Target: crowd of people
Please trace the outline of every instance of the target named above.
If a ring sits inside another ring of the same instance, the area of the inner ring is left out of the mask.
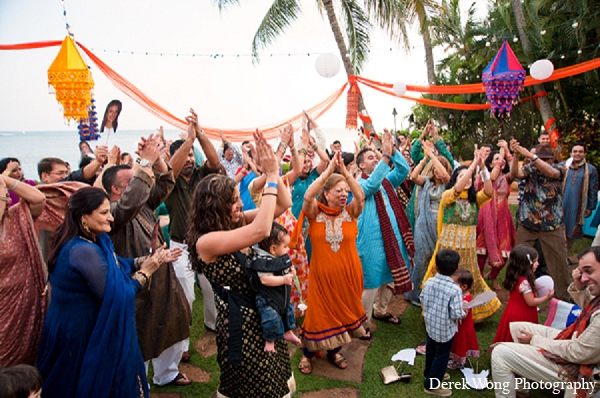
[[[148,365],[152,360],[154,385],[189,385],[192,381],[178,369],[181,361],[190,361],[189,342],[195,285],[202,291],[204,328],[216,334],[220,372],[218,397],[290,397],[297,389],[286,343],[300,345],[303,354],[297,366],[302,374],[312,373],[312,359],[324,352],[331,365],[343,370],[351,365],[341,350],[354,338],[370,340],[372,319],[400,326],[401,317],[388,309],[392,296],[400,295],[422,309],[426,331],[424,393],[450,397],[445,370],[464,367],[469,357],[480,356],[474,324],[485,321],[503,308],[497,296],[475,306],[468,304],[480,295],[505,288],[511,293],[491,349],[493,381],[506,383],[495,391],[497,397],[515,397],[518,377],[547,381],[591,381],[600,362],[598,341],[600,322],[600,236],[580,254],[578,266],[570,270],[567,254],[597,205],[598,172],[585,158],[586,148],[582,143],[573,143],[569,160],[561,162],[544,133],[530,151],[514,139],[475,147],[472,161],[457,163],[431,120],[417,140],[385,131],[378,136],[360,134],[353,152],[344,152],[338,140],[328,145],[315,120],[305,113],[306,127],[295,132],[290,124],[282,129],[275,151],[259,130],[239,147],[223,134],[217,148],[201,130],[196,113],[190,109],[187,132],[177,141],[166,140],[163,131],[140,138],[135,158],[116,147],[80,143],[82,162],[75,172],[60,158],[42,158],[38,165],[39,183],[24,178],[18,158],[0,159],[0,379],[28,378],[30,397],[43,389],[43,397],[148,397]],[[577,321],[562,332],[538,326],[537,306],[553,297],[577,302],[583,310]],[[108,107],[102,126],[116,132],[121,105],[115,100]],[[535,279],[543,267],[554,282],[554,290],[538,295]],[[518,210],[514,221],[508,205],[513,180],[519,183]],[[503,283],[497,279],[505,266],[507,271]],[[600,223],[600,212],[596,212],[592,225]],[[585,388],[573,388],[585,397]]]

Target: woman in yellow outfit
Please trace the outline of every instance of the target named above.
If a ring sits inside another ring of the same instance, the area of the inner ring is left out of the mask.
[[[436,271],[435,258],[438,251],[442,249],[451,249],[457,251],[460,256],[459,268],[467,269],[472,273],[474,282],[471,291],[474,297],[480,294],[490,290],[480,273],[477,261],[476,244],[476,227],[479,209],[492,198],[493,190],[489,174],[484,164],[486,155],[476,149],[474,160],[469,167],[461,166],[454,170],[447,189],[442,195],[438,217],[438,239],[436,247],[423,282],[434,276]],[[473,322],[480,322],[494,314],[501,306],[500,300],[495,298],[487,304],[473,308]],[[478,165],[484,186],[482,190],[476,193],[473,182],[473,175]]]

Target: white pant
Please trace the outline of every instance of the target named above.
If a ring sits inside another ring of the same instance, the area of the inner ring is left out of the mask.
[[[366,312],[368,319],[366,325],[370,325],[371,319],[374,312],[378,316],[382,316],[386,314],[388,305],[392,298],[393,294],[391,290],[387,286],[389,285],[385,284],[377,288],[363,290],[361,301]]]
[[[183,352],[186,351],[185,347],[185,343],[187,340],[189,345],[189,339],[185,339],[164,350],[157,358],[152,359],[152,363],[154,372],[153,382],[155,385],[162,386],[171,382],[175,379],[179,372],[178,366],[181,360]],[[148,374],[149,361],[145,361],[146,375]]]
[[[189,253],[187,249],[187,245],[171,240],[171,248],[176,247],[180,247],[183,251],[182,255],[174,262],[172,263],[177,277],[184,291],[186,297],[191,309],[195,298],[194,286],[196,273],[191,267],[189,260]],[[216,317],[217,313],[214,300],[214,293],[210,283],[203,274],[199,274],[198,277],[204,300],[204,321],[205,325],[214,330],[216,325]],[[189,349],[189,340],[188,347]]]
[[[591,246],[600,246],[600,225],[597,230],[597,232]],[[598,211],[600,211],[599,209]]]
[[[533,383],[555,383],[565,381],[558,377],[559,366],[542,355],[535,346],[517,343],[501,343],[494,347],[491,356],[492,372],[496,398],[516,398],[516,391],[526,390],[525,379]],[[552,339],[558,334],[561,330],[527,322],[511,322],[510,327],[512,336],[514,341],[518,341],[516,337],[520,330],[524,330]],[[564,397],[574,398],[574,391],[566,388]],[[534,388],[544,388],[549,397],[553,390],[533,384]]]

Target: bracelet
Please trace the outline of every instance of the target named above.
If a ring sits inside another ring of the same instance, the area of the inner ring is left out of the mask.
[[[387,154],[382,154],[382,158],[383,157],[389,158],[387,159],[391,161],[392,160],[390,156]]]
[[[147,283],[149,279],[148,277],[143,271],[139,270],[134,273],[133,279],[135,279],[141,284],[139,285],[143,285]],[[142,277],[144,278],[144,282],[140,281],[140,278],[138,277]]]
[[[266,184],[266,188],[273,188],[278,189],[278,184],[275,182],[267,182]]]
[[[539,159],[540,158],[536,155],[535,154],[531,160],[532,164],[533,163]]]
[[[269,195],[277,197],[278,195],[277,193],[267,192],[268,193],[263,193],[262,196],[266,196]]]
[[[14,184],[9,188],[8,189],[9,191],[13,191],[17,186],[19,183],[19,181],[15,179],[14,182]]]
[[[300,155],[302,155],[307,156],[308,154],[307,150],[303,148],[299,150],[298,153]]]
[[[326,181],[321,177],[319,177],[319,178],[314,181],[317,181],[323,188],[326,184]]]
[[[317,144],[316,143],[311,146],[314,151],[316,152],[319,148]]]
[[[198,139],[204,137],[205,135],[205,134],[204,130],[200,130],[200,131],[197,135],[197,137]]]
[[[483,168],[480,172],[481,178],[483,183],[489,180],[490,179],[490,175],[488,170],[486,169],[488,168]]]
[[[8,202],[9,201],[9,197],[7,193],[7,196],[0,196],[0,201]]]

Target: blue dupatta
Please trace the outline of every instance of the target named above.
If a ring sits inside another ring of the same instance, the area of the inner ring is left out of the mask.
[[[133,259],[119,259],[118,264],[113,245],[107,234],[102,234],[97,237],[97,243],[104,255],[108,266],[106,283],[102,303],[96,324],[91,336],[83,359],[76,397],[148,397],[148,384],[146,380],[144,361],[138,344],[135,313],[135,296],[139,288],[138,282],[133,282],[130,276],[133,265]]]

